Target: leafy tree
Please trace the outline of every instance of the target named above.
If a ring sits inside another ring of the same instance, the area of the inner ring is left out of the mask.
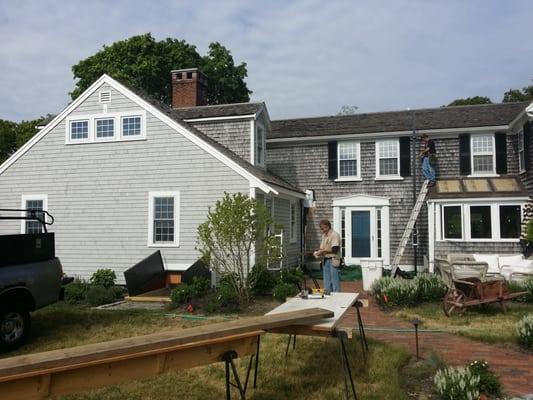
[[[107,74],[134,88],[140,89],[162,102],[169,103],[171,90],[170,70],[198,67],[209,77],[207,99],[209,104],[217,104],[239,102],[247,102],[251,93],[248,89],[244,80],[247,76],[246,62],[236,66],[229,50],[219,43],[215,42],[210,44],[208,54],[202,57],[197,51],[195,46],[187,43],[183,40],[168,38],[157,42],[151,34],[147,33],[116,42],[108,46],[104,45],[103,49],[73,66],[74,79],[78,79],[74,90],[70,94],[74,100],[103,74]]]
[[[469,97],[462,99],[457,99],[448,104],[447,107],[452,106],[476,105],[479,104],[492,104],[492,102],[489,97],[481,96],[475,96],[473,97]]]
[[[353,115],[357,113],[358,107],[353,105],[343,105],[340,110],[336,115],[338,116],[345,115]]]
[[[48,115],[34,120],[22,121],[18,123],[5,120],[0,120],[0,164],[8,158],[20,147],[35,135],[38,131],[37,127],[43,124],[43,121],[47,121],[53,117],[49,113]]]
[[[524,87],[520,90],[516,89],[509,89],[504,95],[502,102],[506,103],[507,102],[518,102],[522,101],[533,100],[533,85],[529,85],[531,86]]]
[[[231,195],[226,192],[222,200],[217,201],[214,210],[209,210],[207,220],[198,227],[198,235],[199,249],[204,259],[216,273],[232,286],[241,303],[247,302],[251,297],[250,282],[247,278],[253,268],[250,261],[253,252],[257,264],[265,265],[271,249],[274,245],[275,237],[269,233],[269,227],[272,223],[272,218],[263,204],[240,193]]]

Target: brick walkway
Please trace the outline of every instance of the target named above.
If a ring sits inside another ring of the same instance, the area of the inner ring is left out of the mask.
[[[423,333],[419,334],[419,349],[422,357],[428,356],[432,353],[436,354],[449,365],[463,365],[474,360],[484,360],[488,362],[491,368],[500,378],[506,393],[516,396],[522,396],[533,393],[533,354],[471,340],[460,336],[446,333]],[[365,327],[398,329],[413,328],[410,323],[393,317],[380,310],[369,297],[369,307],[363,308],[361,313]],[[382,332],[374,331],[366,330],[367,337],[404,347],[416,355],[415,336],[413,332]],[[349,292],[362,292],[362,282],[342,282],[342,290]],[[351,310],[341,322],[341,326],[351,328],[355,326],[356,317],[355,310]]]

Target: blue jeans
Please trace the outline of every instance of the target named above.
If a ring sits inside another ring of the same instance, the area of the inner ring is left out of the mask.
[[[435,182],[436,178],[436,176],[435,169],[431,166],[429,161],[429,157],[424,157],[423,160],[423,167],[422,169],[424,177],[431,182]]]
[[[329,293],[334,292],[340,292],[340,284],[339,269],[332,266],[332,259],[325,259],[323,266],[323,282],[325,291]]]

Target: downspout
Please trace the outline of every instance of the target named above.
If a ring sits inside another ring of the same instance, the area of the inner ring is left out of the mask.
[[[412,119],[412,160],[413,182],[412,192],[413,200],[413,210],[415,206],[417,198],[417,173],[416,140],[415,117],[414,111],[411,111]],[[414,256],[414,269],[415,275],[417,272],[417,252],[418,244],[417,225],[415,221],[411,238]]]

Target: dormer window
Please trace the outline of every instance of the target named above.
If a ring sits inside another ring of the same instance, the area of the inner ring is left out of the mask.
[[[255,140],[255,164],[257,165],[264,166],[265,158],[265,130],[263,124],[257,121],[256,125]]]
[[[471,135],[472,161],[472,174],[495,174],[495,153],[494,134],[485,134],[481,135]]]

